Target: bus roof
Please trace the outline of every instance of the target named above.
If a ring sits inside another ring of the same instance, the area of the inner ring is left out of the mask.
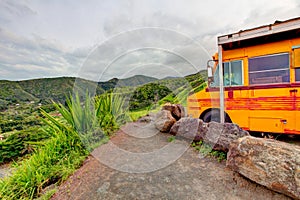
[[[220,36],[218,38],[218,45],[221,45],[228,49],[238,48],[239,47],[252,44],[256,44],[257,42],[252,43],[254,42],[253,41],[258,40],[266,40],[266,38],[269,42],[271,38],[271,40],[282,40],[287,37],[300,37],[300,17],[295,18],[284,21],[275,21],[273,24],[267,25],[245,30],[242,30],[238,32],[226,35]],[[251,40],[252,42],[251,43],[245,41]],[[271,36],[277,36],[277,37],[269,37]],[[259,43],[264,42],[262,41]],[[243,44],[240,43],[242,42]]]

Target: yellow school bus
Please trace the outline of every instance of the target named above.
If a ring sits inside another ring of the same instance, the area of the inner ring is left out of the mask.
[[[300,134],[300,18],[296,18],[285,21],[277,21],[273,24],[263,26],[218,37],[218,47],[219,51],[214,56],[208,67],[208,87],[202,91],[192,94],[188,98],[188,113],[194,117],[200,118],[206,122],[213,121],[220,121],[220,112],[224,112],[223,119],[227,122],[236,123],[245,130],[261,132],[283,133],[290,134]],[[222,63],[222,69],[219,68],[219,63]],[[221,104],[220,98],[224,99],[223,104]],[[220,91],[225,91],[220,97]],[[223,87],[219,82],[223,83]]]

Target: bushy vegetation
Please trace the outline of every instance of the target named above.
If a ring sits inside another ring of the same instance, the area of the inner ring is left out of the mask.
[[[50,136],[49,132],[44,131],[40,128],[33,127],[22,131],[16,132],[10,135],[4,141],[0,141],[0,163],[11,161],[18,158],[30,153],[34,152],[42,143],[43,145],[43,141],[49,138],[50,138]]]
[[[156,83],[150,83],[148,84],[147,84],[137,88],[136,89],[134,92],[130,102],[129,110],[133,111],[134,110],[138,110],[150,107],[166,96],[172,93],[172,91],[170,89],[163,85]]]
[[[186,105],[186,101],[187,97],[190,93],[194,93],[200,91],[206,87],[205,77],[206,75],[206,71],[201,71],[201,72],[184,77],[173,78],[169,79],[158,80],[152,83],[147,84],[140,86],[135,89],[133,94],[130,99],[130,103],[129,110],[132,111],[146,110],[155,109],[157,105],[161,105],[168,102],[171,103],[178,103]]]
[[[12,106],[8,109],[4,111],[0,112],[0,128],[1,132],[0,133],[4,133],[13,131],[24,130],[34,126],[40,126],[41,122],[39,118],[39,111],[38,113],[39,106],[32,104],[23,104],[25,105]]]
[[[35,116],[28,117],[25,119],[20,116],[18,117],[17,117],[13,120],[4,120],[0,122],[0,129],[2,130],[2,134],[3,133],[16,130],[22,130],[32,126],[42,125],[41,124],[40,120],[34,117]]]

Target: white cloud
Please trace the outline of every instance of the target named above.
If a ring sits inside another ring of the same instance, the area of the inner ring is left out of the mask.
[[[102,73],[102,79],[107,79],[140,73],[161,77],[167,76],[173,66],[176,72],[185,75],[204,68],[207,60],[216,50],[216,36],[271,23],[277,20],[284,20],[295,17],[300,13],[300,3],[296,0],[263,0],[241,1],[237,0],[225,1],[218,0],[212,1],[156,0],[150,1],[128,0],[109,0],[99,1],[93,0],[86,2],[68,0],[63,3],[59,1],[15,1],[1,0],[0,8],[0,79],[23,79],[52,76],[74,76],[78,75],[83,77],[98,80]],[[154,27],[173,30],[169,31],[138,31],[125,32],[145,27]],[[109,70],[104,68],[111,63]],[[144,50],[152,46],[152,50]],[[188,64],[187,60],[193,64]],[[167,70],[163,69],[163,65]]]
[[[27,39],[10,32],[2,28],[0,31],[0,66],[5,73],[0,73],[0,79],[9,79],[13,80],[43,77],[66,76],[70,75],[75,76],[83,60],[87,55],[75,53],[75,55],[70,54],[67,49],[66,49],[60,44],[50,40],[46,40],[36,35],[33,39]],[[76,52],[80,52],[79,48]]]

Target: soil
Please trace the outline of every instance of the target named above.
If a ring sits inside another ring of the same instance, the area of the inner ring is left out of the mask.
[[[6,164],[1,164],[0,167],[0,179],[5,178],[3,177],[9,176],[11,172],[10,168],[10,164],[8,163],[4,163]]]
[[[216,158],[206,157],[201,156],[197,151],[184,141],[177,139],[172,142],[167,141],[170,135],[158,132],[151,123],[130,123],[120,129],[111,140],[110,142],[101,146],[93,152],[84,162],[82,167],[75,172],[72,176],[59,187],[58,191],[51,200],[76,199],[74,200],[85,199],[91,200],[96,199],[202,199],[231,199],[236,200],[241,199],[245,200],[262,199],[282,200],[291,198],[286,196],[272,191],[245,178],[226,167],[225,161],[218,162]],[[116,147],[120,150],[116,151]],[[155,152],[152,156],[151,152]]]

